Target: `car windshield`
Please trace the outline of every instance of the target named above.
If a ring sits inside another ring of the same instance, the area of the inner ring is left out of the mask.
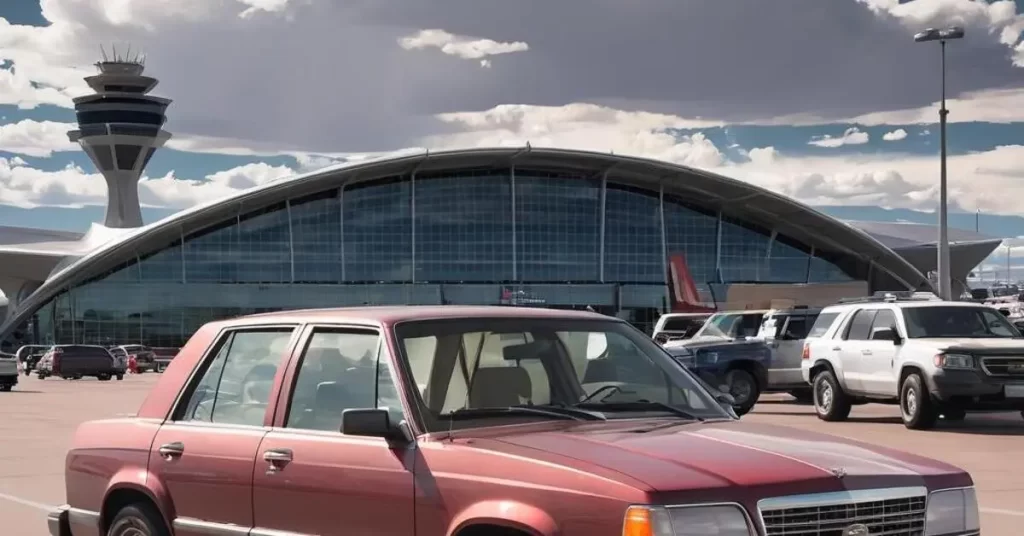
[[[396,337],[412,375],[426,426],[431,431],[494,424],[493,418],[541,419],[554,417],[611,419],[657,416],[726,419],[731,417],[699,381],[672,360],[657,343],[624,322],[608,320],[497,318],[403,322],[396,327]]]
[[[1007,320],[1004,316],[994,309],[988,307],[939,306],[930,306],[926,307],[904,307],[903,313],[907,328],[907,337],[914,338],[1010,338],[1020,337],[1020,333]]]
[[[726,338],[743,338],[756,336],[764,319],[764,313],[718,313],[709,318],[702,328],[694,336],[701,337],[714,336]]]

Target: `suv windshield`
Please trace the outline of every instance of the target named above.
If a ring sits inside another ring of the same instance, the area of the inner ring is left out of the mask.
[[[702,328],[696,333],[695,337],[715,336],[733,339],[757,336],[758,332],[765,317],[764,313],[718,313],[709,318]]]
[[[902,308],[907,330],[907,337],[912,338],[1009,338],[1020,337],[1020,333],[997,310],[987,307],[937,306],[907,307]]]
[[[624,322],[597,320],[553,320],[496,318],[404,322],[395,327],[396,335],[414,381],[426,427],[433,432],[482,424],[480,419],[511,417],[523,419],[561,418],[616,418],[662,416],[726,419],[731,417],[693,376],[675,363],[655,342]]]

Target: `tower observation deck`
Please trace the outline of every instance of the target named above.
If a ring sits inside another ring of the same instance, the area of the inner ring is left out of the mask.
[[[78,129],[67,132],[69,139],[80,144],[105,179],[108,187],[108,200],[104,222],[105,226],[115,228],[141,227],[143,223],[138,193],[138,183],[145,167],[156,150],[172,136],[161,128],[166,120],[165,110],[172,100],[164,98],[147,95],[158,83],[157,79],[143,75],[145,59],[139,56],[119,56],[115,54],[113,59],[104,58],[96,64],[99,74],[84,79],[96,93],[74,98]]]

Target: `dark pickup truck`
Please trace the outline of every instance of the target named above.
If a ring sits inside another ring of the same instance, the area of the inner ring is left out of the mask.
[[[767,385],[767,371],[770,367],[772,353],[767,344],[759,340],[720,340],[694,341],[686,341],[685,345],[671,341],[662,347],[679,363],[698,375],[707,383],[714,386],[727,386],[729,394],[734,398],[734,408],[737,414],[742,415],[750,411]]]
[[[154,368],[155,372],[162,372],[166,368],[179,352],[180,348],[172,347],[153,347],[151,349],[154,356]]]

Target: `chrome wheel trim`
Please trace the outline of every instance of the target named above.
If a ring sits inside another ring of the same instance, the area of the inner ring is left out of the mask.
[[[830,412],[834,399],[834,394],[832,386],[828,381],[823,379],[818,382],[818,385],[814,391],[814,403],[819,413],[826,414]]]

